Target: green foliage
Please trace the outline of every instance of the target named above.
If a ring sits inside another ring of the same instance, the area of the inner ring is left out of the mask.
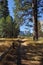
[[[21,1],[23,0],[19,1],[21,0],[16,1],[18,0],[14,0],[15,2],[15,6],[14,13],[16,22],[20,23],[18,24],[20,25],[24,24],[22,23],[26,21],[26,19],[24,20],[24,16],[25,18],[28,17],[28,19],[29,19],[28,15],[29,17],[30,12],[27,11],[31,8],[32,4],[31,3],[30,4],[28,0],[28,2],[25,0]],[[23,4],[21,3],[24,2]]]
[[[6,17],[6,21],[4,17],[0,19],[0,37],[8,38],[17,37],[19,33],[19,28],[17,24],[16,23],[15,21],[14,23],[12,17],[8,16]]]
[[[3,37],[3,24],[4,18],[1,18],[0,21],[0,37]]]
[[[12,21],[10,16],[8,16],[7,15],[6,20],[3,18],[0,19],[0,37],[11,37],[12,33]]]
[[[30,12],[27,11],[31,8],[32,4],[28,2],[25,0],[14,0],[15,4],[14,7],[15,5],[14,12],[14,19],[16,23],[15,23],[17,27],[16,29],[19,30],[20,26],[22,26],[25,22],[26,24],[26,20],[29,20],[30,20],[28,16],[29,16]],[[24,2],[23,4],[21,3]],[[25,17],[25,18],[24,19],[24,17]],[[28,18],[29,19],[27,19],[27,18]],[[28,21],[28,22],[29,22],[30,21]],[[29,27],[30,27],[30,26],[29,25]],[[16,30],[15,29],[15,31],[16,31]]]
[[[5,17],[9,15],[8,5],[8,1],[6,0],[1,0],[0,3],[0,8],[1,16],[7,18]]]
[[[6,17],[7,17],[9,13],[8,9],[7,5],[8,7],[8,3],[7,0],[1,0],[0,3],[0,37],[6,37],[7,35],[6,34],[7,26]]]
[[[12,17],[8,16],[6,17],[5,26],[3,32],[5,32],[6,35],[3,37],[12,37],[12,24],[13,20]]]
[[[15,21],[13,21],[12,17],[9,15],[9,10],[8,10],[8,1],[7,0],[2,0],[0,1],[0,37],[8,38],[9,37],[9,38],[12,38],[12,37],[17,37],[19,33],[19,24],[16,23],[20,20],[16,17],[16,15],[15,15]],[[15,14],[16,14],[16,13]]]
[[[19,26],[16,22],[15,20],[13,23],[13,37],[18,37],[20,31]]]
[[[19,25],[22,20],[22,19],[19,18],[19,14],[17,13],[21,10],[19,10],[20,6],[19,0],[17,0],[19,1],[15,0],[15,6],[16,8],[14,10],[14,16],[15,18],[14,19],[18,25]]]

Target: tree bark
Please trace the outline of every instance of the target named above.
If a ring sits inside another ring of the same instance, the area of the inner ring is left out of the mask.
[[[38,21],[37,16],[38,12],[37,7],[37,0],[33,0],[33,11],[34,23],[34,34],[33,38],[34,40],[38,40]]]

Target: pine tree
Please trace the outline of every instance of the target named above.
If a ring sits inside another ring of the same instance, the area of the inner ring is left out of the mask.
[[[33,20],[33,23],[34,23],[34,33],[33,33],[34,35],[33,35],[34,40],[38,40],[38,18],[42,16],[39,16],[40,13],[43,13],[43,5],[42,4],[43,4],[43,0],[19,0],[17,1],[17,0],[14,1],[16,2],[16,7],[15,8],[16,8],[16,17],[17,17],[17,19],[20,22],[21,25],[21,22],[24,22],[25,24],[26,20],[29,20],[27,24],[31,21],[32,22],[32,17],[34,20]],[[29,15],[31,15],[31,17],[29,18]],[[41,12],[39,8],[41,8]],[[29,25],[26,25],[29,26]],[[22,13],[20,14],[20,13]],[[21,21],[21,20],[23,20]],[[17,8],[16,8],[17,7]],[[30,26],[31,26],[31,25]]]
[[[37,11],[38,11],[37,8],[37,0],[33,0],[33,10],[34,22],[34,40],[38,40],[38,25],[37,14],[38,14]]]
[[[15,2],[15,3],[14,16],[15,18],[14,19],[16,23],[17,27],[18,28],[24,24],[24,22],[25,24],[27,19],[30,21],[31,18],[27,17],[29,16],[31,11],[28,11],[28,10],[31,6],[30,2],[25,0],[14,0]],[[25,3],[22,3],[23,2]],[[25,17],[25,18],[24,19],[24,17]],[[29,24],[29,26],[30,26],[30,25]]]
[[[41,6],[42,8],[43,6],[41,3],[42,2],[43,2],[42,0],[33,0],[32,4],[33,8],[33,12],[34,22],[34,38],[33,36],[34,40],[38,40],[38,17],[41,17],[39,15],[42,11],[43,9],[43,7],[42,9],[40,12],[38,9],[39,8],[40,8]]]
[[[8,5],[8,1],[6,0],[1,0],[0,2],[1,12],[2,10],[2,15],[5,19],[9,14]]]
[[[3,9],[2,0],[0,2],[0,19],[3,15]]]
[[[11,37],[10,33],[11,31],[10,30],[12,29],[8,29],[12,26],[10,25],[11,21],[11,17],[9,15],[8,5],[8,1],[6,0],[1,0],[0,3],[0,27],[1,25],[0,30],[0,37]],[[1,23],[1,21],[2,21],[2,22]],[[10,22],[10,23],[9,24],[9,22]],[[10,27],[9,28],[9,26],[10,26]]]

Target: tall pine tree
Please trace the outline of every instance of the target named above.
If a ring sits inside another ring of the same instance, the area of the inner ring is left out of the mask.
[[[27,22],[26,20],[28,20],[28,23],[27,24],[31,21],[33,20],[33,23],[34,23],[34,33],[33,33],[34,35],[33,35],[33,38],[34,40],[38,40],[38,19],[40,16],[39,16],[40,13],[43,13],[43,5],[42,5],[43,4],[43,0],[19,0],[17,1],[17,0],[14,0],[16,2],[16,7],[15,8],[16,8],[16,16],[18,21],[21,21],[20,23],[22,22]],[[27,26],[31,26],[31,25],[27,25]],[[33,18],[35,19],[33,20]],[[30,18],[29,18],[30,15]],[[32,12],[32,11],[34,11]],[[17,7],[17,8],[16,7]],[[41,11],[40,11],[41,10]]]
[[[5,19],[9,14],[8,5],[8,1],[6,0],[1,0],[0,3],[0,10],[2,13],[2,15]]]
[[[33,0],[32,3],[33,11],[33,15],[34,21],[33,19],[34,23],[34,37],[33,35],[34,40],[38,40],[38,18],[41,16],[38,14],[42,13],[43,9],[43,4],[42,6],[43,1],[41,0]]]
[[[8,5],[8,1],[6,0],[1,0],[0,3],[0,37],[12,37],[12,31],[11,33],[12,29],[12,21],[13,21],[9,14]],[[10,28],[11,28],[11,29],[10,30]]]

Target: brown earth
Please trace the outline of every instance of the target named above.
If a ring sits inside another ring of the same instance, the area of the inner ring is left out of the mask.
[[[21,48],[19,48],[21,56],[21,61],[22,65],[43,65],[43,41],[34,41],[26,39],[22,39],[21,44]],[[17,53],[17,49],[18,45],[17,46],[18,42],[16,41],[13,42],[17,44],[14,44],[15,45],[14,48],[12,46],[8,53],[3,57],[5,58],[2,58],[1,62],[0,60],[0,65],[17,65],[17,55],[18,57]],[[13,44],[8,44],[8,43],[9,42],[5,43],[4,47],[2,43],[2,47],[0,46],[2,50],[3,47],[5,51],[6,47],[8,50],[8,46],[9,47]],[[20,40],[21,40],[21,39],[20,38]],[[0,51],[1,51],[1,50],[0,49]]]

